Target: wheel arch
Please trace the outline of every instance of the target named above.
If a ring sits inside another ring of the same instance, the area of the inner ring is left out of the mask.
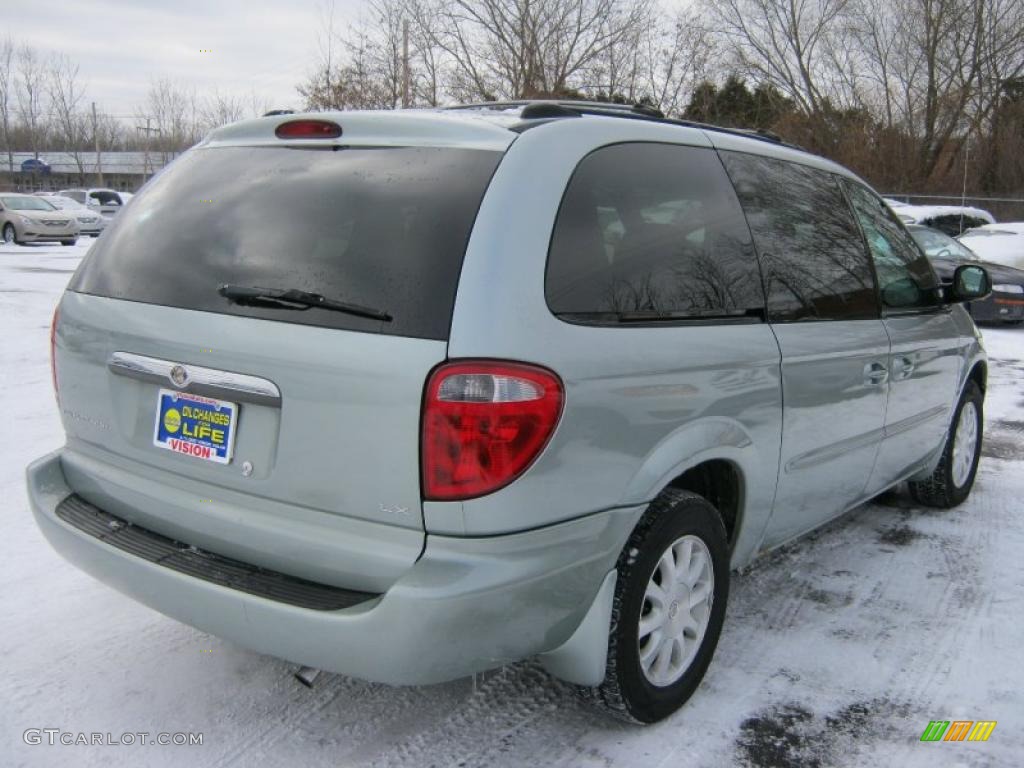
[[[986,360],[979,360],[974,363],[969,372],[966,381],[974,381],[978,386],[984,395],[987,388],[987,378],[988,368]]]
[[[742,523],[742,513],[745,497],[745,478],[742,468],[733,460],[721,458],[714,458],[704,460],[688,468],[672,480],[666,487],[693,492],[705,498],[716,510],[721,518],[725,528],[730,552],[734,549]]]
[[[773,491],[777,470],[777,452],[759,450],[749,432],[734,419],[712,418],[693,422],[673,432],[654,448],[636,472],[622,501],[630,503],[643,503],[653,501],[667,488],[691,491],[702,496],[718,509],[726,529],[731,554],[739,549],[740,560],[746,560],[745,550],[750,548],[751,542],[744,538],[744,545],[737,547],[749,523],[758,524],[747,513],[756,487],[763,485]],[[764,493],[765,511],[769,510],[771,494]]]

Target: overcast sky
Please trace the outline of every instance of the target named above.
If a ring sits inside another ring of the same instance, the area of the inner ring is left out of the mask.
[[[200,95],[215,89],[245,97],[253,90],[274,107],[302,106],[294,85],[304,79],[314,59],[320,0],[81,0],[0,0],[0,17],[15,43],[26,43],[44,52],[64,52],[80,65],[80,77],[86,88],[86,100],[97,102],[97,108],[110,114],[130,116],[143,102],[150,80],[167,76],[185,85],[194,85]],[[336,0],[336,24],[357,15],[362,0]]]

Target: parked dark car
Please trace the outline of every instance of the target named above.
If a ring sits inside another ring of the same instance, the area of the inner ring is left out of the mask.
[[[925,253],[943,283],[951,283],[955,269],[962,264],[971,263],[985,267],[992,280],[993,292],[983,300],[970,302],[966,306],[976,322],[1003,322],[1013,324],[1024,322],[1024,271],[999,264],[981,260],[974,252],[961,242],[936,229],[918,225],[906,225],[909,232]]]
[[[51,174],[51,167],[43,158],[29,158],[21,163],[21,172],[28,173],[47,175]]]

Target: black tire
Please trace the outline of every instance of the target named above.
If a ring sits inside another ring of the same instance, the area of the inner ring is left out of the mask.
[[[611,617],[606,677],[597,688],[584,690],[586,698],[621,719],[636,723],[652,723],[671,715],[689,699],[703,678],[716,648],[725,614],[729,583],[729,558],[726,532],[721,517],[712,505],[699,495],[668,488],[659,498],[652,502],[625,545],[617,563],[618,574]],[[697,536],[709,550],[714,584],[707,628],[695,656],[679,679],[663,687],[656,686],[647,679],[640,663],[639,623],[644,606],[645,591],[662,555],[676,540],[685,535]]]
[[[74,246],[77,241],[77,237],[76,239],[68,240],[62,240],[61,242],[62,246]]]
[[[962,503],[969,495],[973,486],[981,453],[984,421],[982,392],[974,381],[969,381],[965,387],[954,413],[939,463],[930,477],[922,481],[910,481],[909,488],[912,498],[921,505],[939,508],[952,508]],[[969,402],[975,406],[977,435],[971,466],[966,480],[959,486],[953,480],[953,454],[957,430],[963,410]]]
[[[17,238],[16,230],[12,223],[6,223],[0,233],[0,237],[4,243],[20,244]]]

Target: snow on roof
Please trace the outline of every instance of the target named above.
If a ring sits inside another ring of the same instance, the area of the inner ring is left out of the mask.
[[[970,230],[964,234],[969,234],[979,230],[995,232],[1009,232],[1017,234],[1024,234],[1024,222],[1001,222],[997,223],[982,225],[976,228]]]
[[[962,215],[984,220],[990,223],[995,223],[995,218],[986,210],[970,206],[948,205],[910,205],[887,199],[886,201],[897,213],[903,219],[911,218],[913,223],[924,223],[929,220],[945,216],[958,216]]]

